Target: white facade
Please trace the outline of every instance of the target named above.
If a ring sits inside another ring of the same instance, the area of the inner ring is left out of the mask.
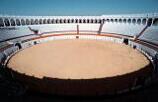
[[[148,40],[155,43],[158,43],[158,13],[154,13],[150,14],[140,14],[112,15],[92,16],[17,16],[1,15],[0,18],[0,41],[2,41],[16,37],[32,34],[34,33],[27,27],[31,27],[33,29],[37,30],[42,34],[58,32],[58,33],[62,33],[77,32],[77,28],[78,29],[80,33],[98,34],[99,33],[112,33],[125,35],[132,36],[136,36],[140,34],[143,29],[147,26],[149,26],[148,27],[140,37],[140,38],[144,40]]]

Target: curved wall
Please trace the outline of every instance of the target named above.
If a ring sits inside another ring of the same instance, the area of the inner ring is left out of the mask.
[[[2,58],[6,58],[5,53],[7,53],[8,48],[6,51],[3,51],[4,48],[9,46],[9,47],[19,43],[24,43],[28,41],[28,39],[32,39],[40,36],[59,35],[63,34],[66,35],[71,35],[69,34],[76,35],[105,35],[117,37],[118,36],[122,36],[119,38],[125,39],[129,39],[132,41],[131,42],[129,41],[130,46],[137,46],[140,50],[144,49],[143,50],[148,53],[153,57],[157,54],[158,48],[157,43],[158,45],[158,14],[135,14],[131,15],[113,15],[91,16],[0,16],[0,48],[3,52],[0,56],[2,56]],[[150,48],[146,47],[141,44],[146,44],[152,48]],[[136,43],[133,42],[134,40]],[[151,50],[154,49],[154,51]],[[137,43],[142,43],[140,44]]]
[[[78,28],[80,32],[97,34],[100,33],[113,33],[126,35],[131,36],[137,36],[141,39],[147,41],[153,42],[154,43],[158,43],[158,34],[157,36],[158,30],[158,14],[156,13],[154,14],[142,14],[122,15],[112,15],[92,16],[0,16],[0,40],[1,42],[6,40],[9,39],[21,36],[32,34],[35,34],[29,28],[29,27],[34,30],[38,30],[41,34],[45,33],[54,32],[77,32]],[[148,26],[145,30],[143,29],[147,26]],[[142,30],[143,32],[145,34],[142,34]]]
[[[105,40],[112,41],[118,43],[124,43],[138,50],[147,56],[151,62],[154,68],[153,73],[150,77],[145,80],[146,84],[150,83],[157,76],[158,68],[158,14],[138,14],[140,15],[134,14],[136,15],[114,15],[92,16],[38,16],[0,16],[0,67],[5,68],[8,59],[15,53],[20,50],[34,45],[40,43],[46,42],[50,40],[67,39],[77,39],[79,38],[84,39],[88,39]],[[124,89],[120,92],[125,91]],[[144,73],[141,74],[144,75]]]

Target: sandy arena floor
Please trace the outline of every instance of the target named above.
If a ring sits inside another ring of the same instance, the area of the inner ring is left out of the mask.
[[[125,74],[131,72],[136,71],[146,66],[150,63],[148,59],[142,54],[136,50],[133,49],[128,46],[123,44],[119,44],[111,42],[92,40],[81,40],[77,39],[79,40],[56,40],[41,44],[31,47],[19,52],[15,55],[9,60],[8,67],[12,69],[21,73],[26,73],[24,74],[33,76],[32,75],[36,77],[41,78],[44,76],[55,78],[59,78],[66,79],[68,78],[73,79],[82,79],[97,78],[108,77]]]

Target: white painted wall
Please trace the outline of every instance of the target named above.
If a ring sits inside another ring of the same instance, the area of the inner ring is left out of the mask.
[[[116,33],[121,34],[133,36],[139,34],[144,27],[146,27],[144,25],[132,24],[124,23],[126,24],[122,23],[105,23],[103,27],[102,32]]]

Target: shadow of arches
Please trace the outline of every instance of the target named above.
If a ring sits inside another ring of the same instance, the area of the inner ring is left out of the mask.
[[[155,18],[153,22],[154,27],[155,26],[158,26],[158,18]]]
[[[152,24],[152,18],[149,18],[147,22],[147,26],[151,26]]]

